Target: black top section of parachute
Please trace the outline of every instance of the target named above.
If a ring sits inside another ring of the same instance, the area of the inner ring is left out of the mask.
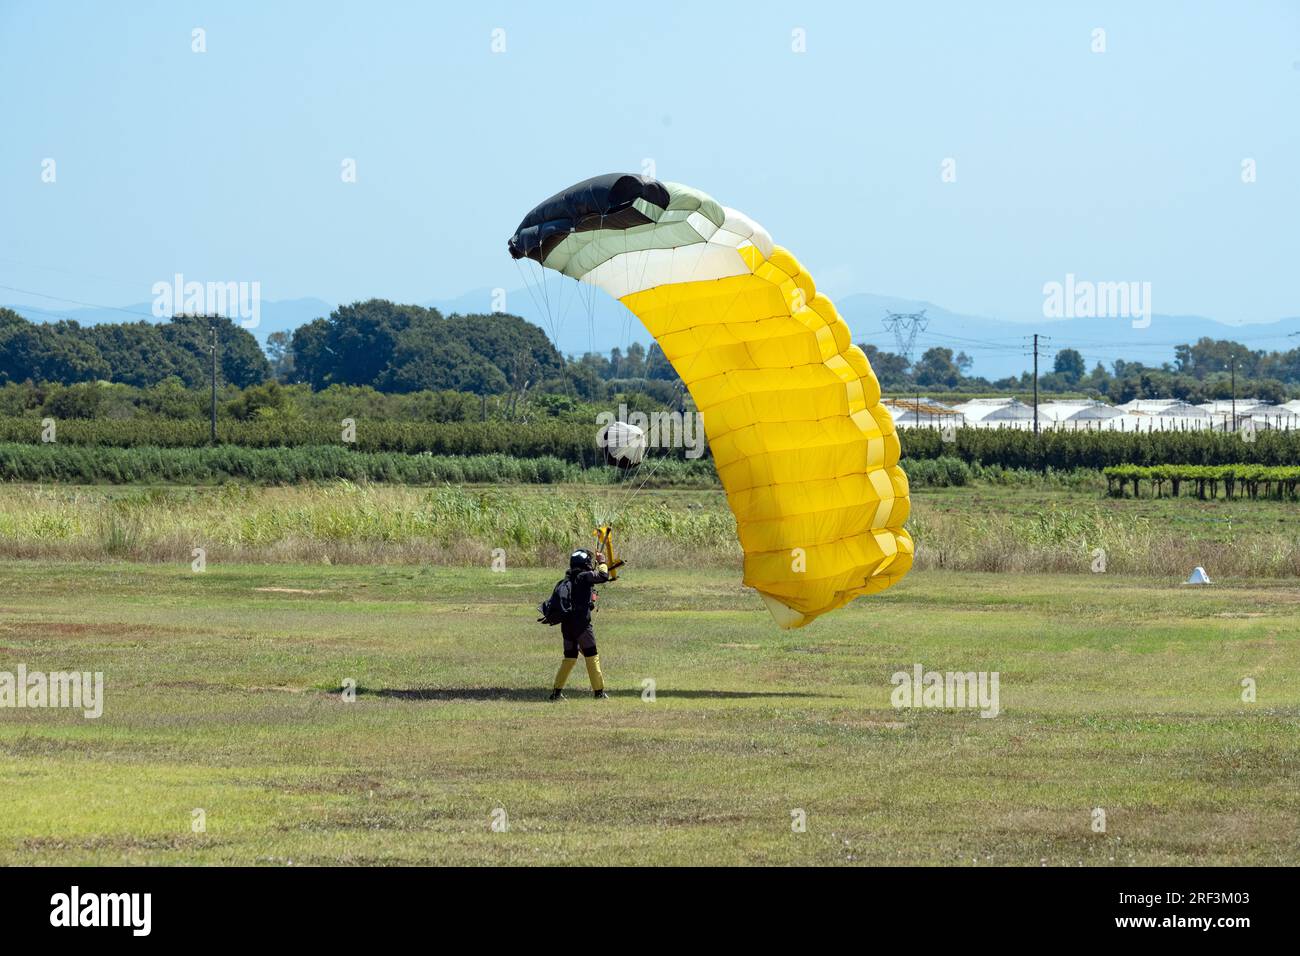
[[[650,222],[633,204],[639,198],[665,209],[669,202],[669,192],[661,182],[631,174],[613,173],[588,179],[558,193],[537,206],[526,215],[508,244],[511,256],[516,259],[528,257],[541,263],[568,233],[602,228],[621,229]]]

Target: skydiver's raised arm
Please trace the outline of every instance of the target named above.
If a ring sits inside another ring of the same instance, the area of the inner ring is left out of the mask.
[[[591,584],[604,583],[611,580],[606,562],[605,555],[601,552],[597,552],[595,556],[595,566],[594,570],[580,573],[579,578]]]

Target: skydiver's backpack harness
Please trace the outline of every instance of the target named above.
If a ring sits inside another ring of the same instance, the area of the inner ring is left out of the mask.
[[[559,624],[571,617],[573,613],[571,594],[572,582],[567,576],[554,586],[551,596],[539,605],[538,609],[541,616],[539,622],[552,626]]]
[[[574,572],[590,571],[592,564],[592,554],[585,549],[578,549],[571,554],[569,573],[555,585],[550,598],[538,605],[538,610],[541,615],[537,621],[552,626],[577,618],[578,614],[573,602],[572,585]],[[587,612],[591,613],[597,610],[597,591],[592,587]],[[608,528],[604,529],[608,539]]]
[[[538,610],[541,616],[537,621],[552,626],[563,623],[577,615],[572,598],[572,579],[567,576],[555,584],[550,598],[538,605]],[[596,593],[593,587],[589,611],[596,611]]]

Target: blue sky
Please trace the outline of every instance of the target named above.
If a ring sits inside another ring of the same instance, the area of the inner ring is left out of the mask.
[[[108,305],[148,301],[152,284],[179,271],[191,279],[260,281],[264,298],[425,300],[520,282],[504,242],[530,206],[577,179],[654,162],[658,177],[698,186],[763,223],[833,295],[867,292],[927,299],[958,311],[1025,319],[1041,309],[1043,283],[1073,273],[1086,279],[1151,281],[1155,310],[1250,322],[1300,314],[1296,288],[1300,183],[1300,6],[1294,3],[727,3],[92,3],[0,1],[0,284]],[[49,307],[51,302],[0,289],[0,301]],[[192,28],[205,29],[207,53],[191,52]],[[358,182],[341,182],[343,159],[356,159]],[[956,159],[956,183],[941,182],[941,162]],[[56,160],[57,182],[40,181],[44,159]],[[1258,181],[1242,183],[1241,162],[1256,161]],[[1106,53],[1091,52],[1093,29],[1105,29]],[[806,30],[806,53],[791,51],[793,29]],[[506,52],[491,52],[493,29],[505,30]]]

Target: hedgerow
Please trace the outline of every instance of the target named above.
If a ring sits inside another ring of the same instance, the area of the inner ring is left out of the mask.
[[[1288,465],[1300,463],[1300,431],[1260,431],[1248,442],[1240,434],[1207,431],[1133,432],[1046,431],[1037,436],[1025,430],[961,428],[949,433],[924,428],[899,431],[903,457],[911,462],[951,457],[973,464],[1016,469],[1070,471],[1082,468],[1097,469],[1124,464],[1151,466],[1165,464],[1210,465],[1237,464]],[[295,448],[307,446],[334,446],[355,451],[470,456],[499,454],[517,458],[550,457],[590,467],[600,463],[602,455],[595,442],[597,424],[547,420],[522,424],[498,421],[434,423],[360,419],[355,420],[355,442],[344,442],[343,424],[301,420],[219,421],[217,432],[218,444],[252,448]],[[61,420],[54,424],[59,445],[130,448],[142,447],[201,448],[208,445],[209,427],[206,421],[140,417],[123,420]],[[39,420],[28,418],[0,418],[0,443],[42,444],[44,430]],[[655,453],[685,459],[685,448],[659,450]]]
[[[1217,499],[1221,487],[1225,498],[1267,498],[1295,500],[1300,497],[1300,466],[1235,465],[1161,465],[1153,466],[1123,465],[1107,467],[1103,470],[1110,495],[1124,496],[1131,486],[1133,497],[1141,496],[1143,483],[1147,484],[1153,497],[1164,497],[1167,485],[1170,496],[1176,497],[1185,492],[1201,499]]]

